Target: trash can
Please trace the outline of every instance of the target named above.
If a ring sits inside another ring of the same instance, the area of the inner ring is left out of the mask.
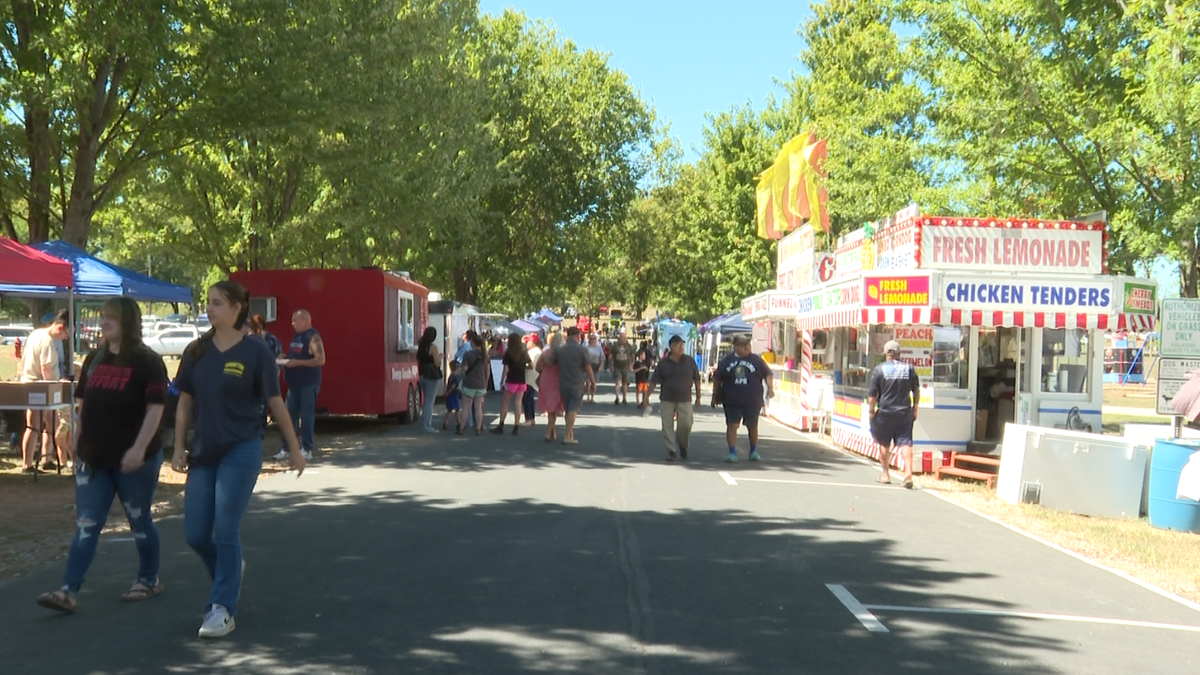
[[[1181,473],[1193,453],[1200,451],[1200,440],[1188,439],[1156,440],[1151,457],[1148,514],[1150,524],[1156,528],[1200,533],[1200,501],[1175,499]]]

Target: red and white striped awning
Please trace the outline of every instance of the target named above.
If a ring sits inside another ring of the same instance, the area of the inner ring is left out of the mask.
[[[862,316],[864,310],[860,307],[850,307],[829,311],[799,315],[797,319],[797,330],[820,330],[845,326],[855,326],[863,323]]]
[[[957,310],[921,307],[873,308],[856,307],[800,316],[796,322],[799,330],[817,330],[843,326],[866,325],[960,325],[990,327],[1024,327],[1097,329],[1124,328],[1132,330],[1151,330],[1154,325],[1153,315],[1129,314],[1114,315],[1064,312]]]
[[[1122,329],[1142,331],[1152,331],[1155,326],[1155,321],[1154,316],[1145,314],[1123,314],[1118,316],[1118,319],[1116,328]]]

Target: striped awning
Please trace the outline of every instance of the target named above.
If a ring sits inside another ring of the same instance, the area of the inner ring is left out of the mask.
[[[856,307],[800,316],[797,320],[797,328],[801,330],[817,330],[843,326],[866,325],[948,325],[994,327],[1025,327],[1099,329],[1122,328],[1133,330],[1151,330],[1154,325],[1154,316],[1138,314],[1124,314],[1120,315],[1061,312],[950,310],[924,307],[868,308]]]
[[[1118,316],[1118,319],[1116,328],[1122,329],[1142,331],[1152,331],[1155,326],[1155,319],[1153,315],[1143,314],[1123,314]]]

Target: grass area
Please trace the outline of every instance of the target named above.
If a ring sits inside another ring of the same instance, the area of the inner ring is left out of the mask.
[[[1114,435],[1123,435],[1123,426],[1126,424],[1154,424],[1159,425],[1166,424],[1170,424],[1170,418],[1159,416],[1143,416],[1113,413],[1105,413],[1103,416],[1103,433]]]
[[[1200,602],[1200,535],[1151,528],[1145,519],[1112,519],[1091,517],[1057,511],[1034,505],[1013,505],[999,499],[993,491],[979,484],[948,480],[937,481],[931,476],[918,476],[918,484],[953,501],[995,518],[1115,569],[1128,573],[1146,582],[1196,602]]]
[[[14,356],[14,347],[11,345],[0,346],[0,381],[10,381],[16,378],[19,363]]]

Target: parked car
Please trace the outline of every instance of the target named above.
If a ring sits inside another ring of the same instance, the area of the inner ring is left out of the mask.
[[[0,345],[9,345],[14,343],[17,339],[21,339],[24,343],[33,329],[31,325],[10,325],[8,326],[0,326]]]
[[[169,314],[164,317],[163,321],[182,324],[188,322],[188,317],[184,314],[175,313],[177,314]]]
[[[181,357],[186,347],[200,336],[200,332],[196,326],[184,325],[178,325],[166,329],[162,331],[144,338],[144,344],[162,356],[170,356]]]
[[[163,321],[159,321],[149,326],[143,326],[143,336],[152,336],[167,330],[183,328],[189,328],[190,324]]]

